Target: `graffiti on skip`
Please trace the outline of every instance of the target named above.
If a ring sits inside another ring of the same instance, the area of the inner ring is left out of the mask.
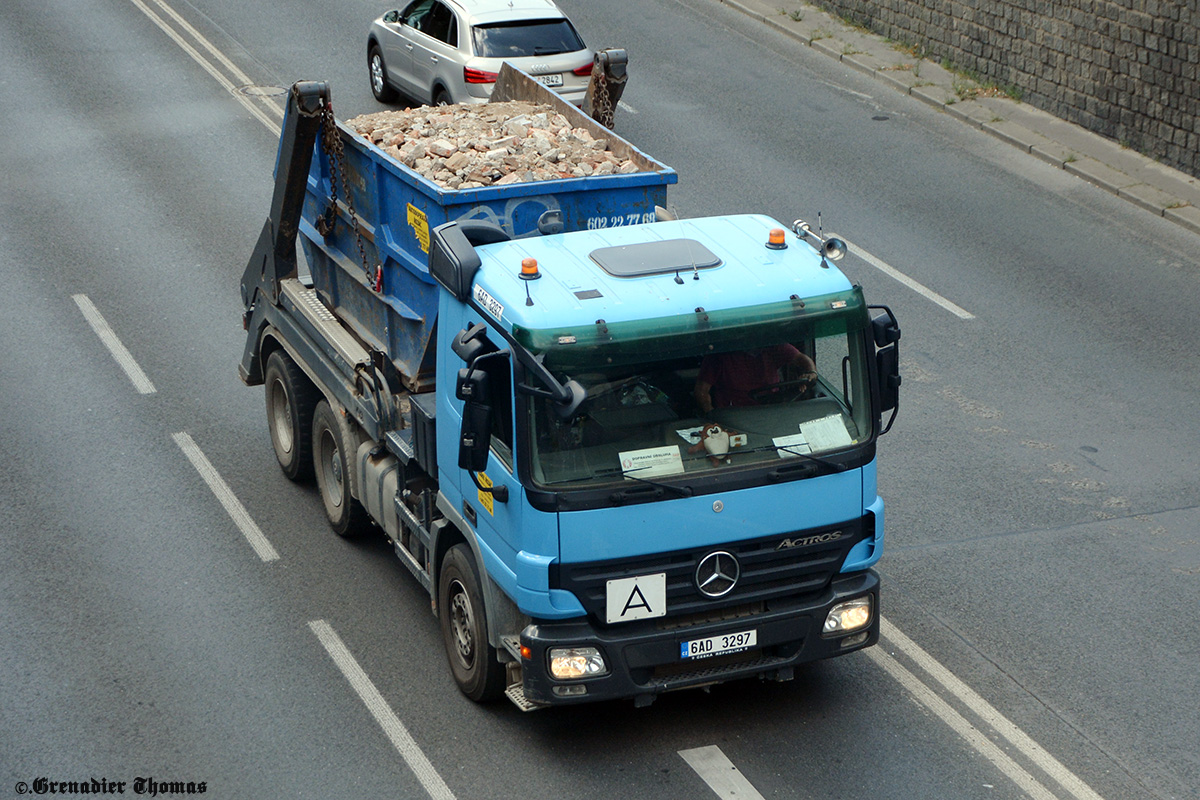
[[[561,206],[554,195],[537,195],[528,197],[514,198],[507,201],[501,212],[487,205],[474,206],[458,217],[456,221],[471,220],[482,220],[499,226],[510,236],[515,238],[537,229],[537,221],[545,212],[561,211]]]
[[[474,206],[459,216],[456,220],[482,220],[498,225],[510,236],[515,238],[531,234],[538,229],[538,221],[548,212],[559,212],[563,222],[570,230],[574,227],[568,223],[567,215],[554,195],[538,195],[512,199],[506,202],[502,211],[498,211],[490,206],[484,205]],[[589,216],[579,228],[591,230],[654,222],[656,218],[654,212]]]

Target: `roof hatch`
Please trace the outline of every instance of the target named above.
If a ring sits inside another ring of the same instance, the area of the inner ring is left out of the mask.
[[[706,269],[718,266],[723,262],[702,243],[692,239],[672,239],[647,242],[637,244],[599,248],[590,253],[591,259],[611,276],[623,278],[670,273],[683,270]]]

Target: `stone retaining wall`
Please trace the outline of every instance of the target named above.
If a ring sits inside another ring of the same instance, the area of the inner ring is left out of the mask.
[[[1194,0],[833,0],[811,0],[827,11],[900,43],[920,48],[925,56],[967,72],[978,81],[999,86],[1037,108],[1105,136],[1184,172],[1200,177],[1200,9]]]

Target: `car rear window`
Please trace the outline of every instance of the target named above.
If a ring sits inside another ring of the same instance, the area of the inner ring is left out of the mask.
[[[585,46],[570,22],[565,19],[542,20],[498,23],[473,27],[473,34],[476,56],[490,58],[503,58],[548,55],[582,50]]]

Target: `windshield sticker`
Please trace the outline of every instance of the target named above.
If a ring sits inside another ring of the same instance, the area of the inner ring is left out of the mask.
[[[623,452],[619,453],[622,472],[631,479],[684,473],[684,467],[678,446],[665,446]]]
[[[831,415],[801,424],[801,429],[809,444],[819,451],[833,450],[853,444],[853,438],[846,427],[845,420],[839,415]]]
[[[806,454],[811,452],[811,448],[806,438],[804,432],[792,435],[780,437],[776,437],[772,439],[773,444],[778,448],[777,452],[780,458],[784,458],[797,457],[802,454]]]

